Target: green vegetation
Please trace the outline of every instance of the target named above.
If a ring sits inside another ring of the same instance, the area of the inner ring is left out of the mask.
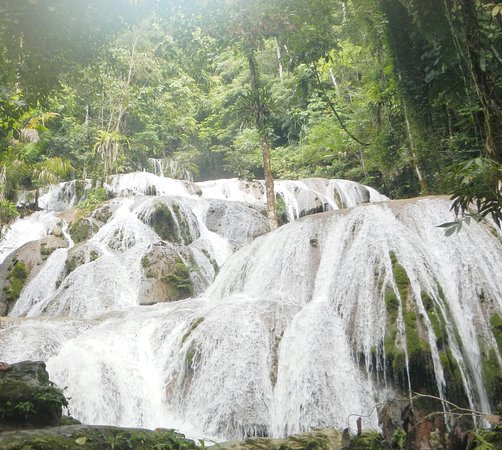
[[[179,205],[175,203],[168,205],[160,201],[156,201],[153,206],[153,211],[149,213],[148,217],[142,216],[141,219],[149,224],[159,236],[163,240],[174,243],[181,243],[187,245],[194,241],[191,235],[190,226],[184,214],[180,209]]]
[[[56,425],[61,417],[62,406],[67,406],[67,402],[62,392],[47,380],[41,380],[39,384],[26,382],[22,379],[3,375],[0,379],[0,424],[22,424],[43,425],[49,424]]]
[[[283,197],[281,196],[277,196],[276,199],[276,212],[278,223],[279,226],[285,224],[289,222],[288,213],[287,207]]]
[[[2,60],[0,64],[0,201],[15,201],[18,191],[73,177],[103,180],[111,173],[146,169],[150,158],[161,158],[166,175],[189,178],[191,174],[203,178],[237,175],[246,178],[266,176],[268,188],[276,177],[327,176],[364,182],[393,197],[406,197],[424,193],[451,193],[460,221],[490,215],[499,222],[502,199],[497,184],[502,175],[502,64],[501,14],[495,3],[448,0],[437,2],[418,0],[314,0],[306,10],[301,0],[225,0],[183,2],[116,0],[90,0],[85,3],[48,0],[44,2],[5,2],[0,29]],[[14,214],[11,204],[0,205],[0,213]],[[269,196],[269,214],[273,222],[275,197]]]
[[[28,275],[28,271],[26,265],[22,262],[16,261],[12,267],[9,271],[7,275],[8,284],[4,285],[4,291],[6,295],[7,300],[13,301],[18,299],[24,286],[26,279]]]
[[[68,230],[72,240],[76,243],[82,242],[88,239],[96,230],[97,226],[88,218],[78,218],[72,222]]]
[[[171,285],[176,289],[176,298],[179,299],[185,298],[190,296],[194,294],[194,289],[193,282],[190,275],[193,270],[193,267],[187,265],[182,261],[176,263],[174,270],[168,273],[165,277],[167,282]]]
[[[0,228],[5,225],[11,222],[11,221],[19,216],[19,214],[17,211],[16,205],[12,202],[8,200],[0,200]]]
[[[374,432],[365,432],[360,436],[356,436],[351,439],[350,445],[350,449],[357,450],[380,450],[387,449],[388,447],[383,437],[380,433]],[[401,448],[396,446],[396,449]]]
[[[89,213],[95,210],[95,209],[109,198],[107,191],[103,188],[95,188],[87,192],[85,200],[78,203],[76,207],[79,209],[81,214],[84,215]]]
[[[4,450],[51,450],[55,449],[70,450],[78,450],[82,449],[95,450],[194,450],[201,448],[192,441],[187,439],[181,434],[173,430],[147,431],[106,427],[93,428],[87,427],[68,428],[65,433],[60,434],[47,432],[41,432],[38,436],[24,437],[19,437],[5,444]]]

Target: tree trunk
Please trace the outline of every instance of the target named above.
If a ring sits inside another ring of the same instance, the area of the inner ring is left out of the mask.
[[[271,169],[270,146],[268,142],[266,124],[266,109],[261,97],[259,87],[259,80],[254,51],[250,50],[247,55],[249,64],[252,104],[251,105],[254,117],[255,125],[260,135],[262,150],[266,197],[267,203],[267,214],[271,230],[273,230],[278,227],[274,186],[274,180]]]
[[[423,178],[418,162],[418,158],[414,138],[412,133],[411,126],[409,119],[408,111],[407,109],[406,102],[403,98],[402,102],[405,120],[406,128],[408,136],[410,152],[410,161],[412,168],[415,173],[417,177],[420,189],[420,194],[426,194],[428,190],[427,185]]]
[[[279,72],[279,76],[282,83],[283,80],[283,71],[282,58],[280,46],[277,38],[275,38],[276,51],[278,63]]]
[[[263,157],[263,162],[265,181],[265,185],[267,205],[267,214],[271,230],[278,228],[278,223],[276,210],[276,206],[274,184],[274,179],[272,175],[271,169],[270,154],[270,148],[268,143],[266,139],[262,137],[261,141]]]

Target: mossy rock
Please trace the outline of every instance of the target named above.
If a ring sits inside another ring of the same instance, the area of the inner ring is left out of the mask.
[[[62,409],[68,404],[62,392],[50,382],[44,363],[27,361],[11,365],[11,369],[5,372],[0,372],[0,428],[30,428],[44,426],[54,426],[58,425],[62,415]]]
[[[386,450],[389,448],[386,444],[384,437],[379,433],[372,431],[367,431],[358,436],[353,437],[350,442],[350,450]]]
[[[111,218],[116,208],[117,207],[109,203],[105,203],[92,212],[91,216],[96,220],[102,224],[106,224]]]
[[[192,273],[195,269],[191,259],[191,253],[181,247],[162,242],[157,245],[152,246],[150,250],[144,255],[141,261],[144,277],[141,288],[140,296],[142,304],[150,304],[160,302],[176,301],[190,297],[194,294],[194,287],[192,279]]]
[[[429,343],[427,329],[423,321],[423,317],[417,313],[415,301],[412,295],[410,280],[405,268],[399,262],[395,253],[391,252],[389,256],[391,262],[392,272],[395,286],[386,286],[384,293],[387,316],[387,326],[384,345],[387,367],[390,377],[403,393],[407,392],[409,388],[408,377],[413,391],[434,395],[438,395],[435,377],[435,371]],[[399,334],[397,324],[400,312],[403,320],[405,340]]]
[[[67,276],[80,266],[85,264],[90,263],[102,256],[102,252],[100,248],[90,242],[78,244],[69,249],[67,257],[65,264],[65,276]]]
[[[107,450],[111,449],[120,450],[147,450],[151,449],[174,450],[196,450],[200,448],[191,440],[186,439],[183,435],[171,430],[156,430],[134,429],[103,426],[70,425],[46,429],[12,432],[0,434],[0,449],[5,450],[52,450],[56,449],[75,450],[85,449],[90,450]]]
[[[184,212],[176,202],[170,203],[158,200],[153,203],[152,210],[148,213],[140,214],[139,218],[153,229],[162,240],[173,243],[177,243],[187,245],[191,244],[195,240],[192,236],[190,225],[188,220]]]
[[[342,450],[341,432],[334,429],[320,429],[287,437],[282,439],[264,438],[250,438],[243,441],[230,441],[216,444],[213,448],[216,450]]]
[[[502,412],[502,370],[499,365],[495,350],[493,348],[488,350],[484,350],[482,354],[482,362],[483,376],[489,399],[494,409],[498,412]]]
[[[72,222],[68,230],[71,237],[75,244],[82,242],[88,239],[94,235],[98,231],[99,227],[93,219],[89,218],[79,218]]]
[[[7,275],[7,279],[6,283],[3,288],[6,296],[6,299],[10,301],[14,301],[18,299],[20,295],[25,283],[28,276],[28,271],[26,266],[24,262],[19,261],[15,260],[15,261],[9,270]]]
[[[502,319],[500,315],[496,313],[495,313],[490,316],[490,322],[492,329],[493,334],[497,343],[498,348],[502,353]]]

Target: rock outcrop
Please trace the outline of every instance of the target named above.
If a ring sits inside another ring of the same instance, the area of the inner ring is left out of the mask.
[[[28,428],[33,428],[58,425],[62,415],[63,407],[67,406],[67,402],[61,390],[51,383],[43,362],[24,361],[10,365],[2,364],[0,372],[0,432],[11,429]]]

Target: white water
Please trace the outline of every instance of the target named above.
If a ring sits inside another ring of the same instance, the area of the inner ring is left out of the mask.
[[[4,261],[7,256],[14,250],[29,242],[45,237],[61,224],[60,220],[52,213],[38,212],[30,216],[16,220],[15,222],[2,232],[2,237],[0,240],[0,263]]]
[[[113,200],[119,204],[111,220],[84,244],[52,253],[37,278],[25,288],[12,314],[36,316],[42,312],[52,318],[29,319],[0,331],[0,360],[14,361],[27,358],[46,359],[51,377],[59,386],[66,386],[72,414],[85,422],[154,428],[175,426],[195,437],[237,438],[249,435],[271,434],[277,436],[327,426],[343,428],[355,424],[351,414],[367,415],[374,405],[395,393],[378,364],[386,329],[385,286],[396,289],[390,256],[393,252],[410,277],[412,302],[424,313],[423,295],[426,291],[447,318],[450,348],[461,370],[471,406],[489,412],[488,398],[481,380],[481,345],[495,344],[488,320],[492,312],[502,313],[501,242],[477,223],[446,239],[436,225],[451,220],[448,202],[440,198],[375,204],[305,218],[264,235],[262,208],[229,201],[210,200],[182,192],[182,198],[136,197]],[[204,251],[222,267],[215,281],[201,298],[140,307],[141,258],[160,238],[141,220],[157,201],[177,205],[190,226],[192,243],[164,243],[192,255],[209,283],[215,273]],[[325,209],[338,209],[340,199],[345,205],[379,195],[347,182],[308,181],[285,183],[277,188],[296,195],[290,204],[293,217],[314,207],[304,197],[329,204]],[[231,181],[199,184],[203,197],[227,191],[226,199],[258,198]],[[78,251],[86,255],[85,262],[64,278],[58,287],[54,280],[61,277],[64,254]],[[426,319],[438,390],[442,394],[445,382],[433,329]],[[116,183],[118,191],[133,190],[131,183],[143,186],[136,175]],[[362,421],[366,428],[378,427],[375,413]],[[481,290],[486,301],[483,308],[479,301]],[[377,349],[376,368],[370,356]],[[90,259],[92,249],[100,256]]]

